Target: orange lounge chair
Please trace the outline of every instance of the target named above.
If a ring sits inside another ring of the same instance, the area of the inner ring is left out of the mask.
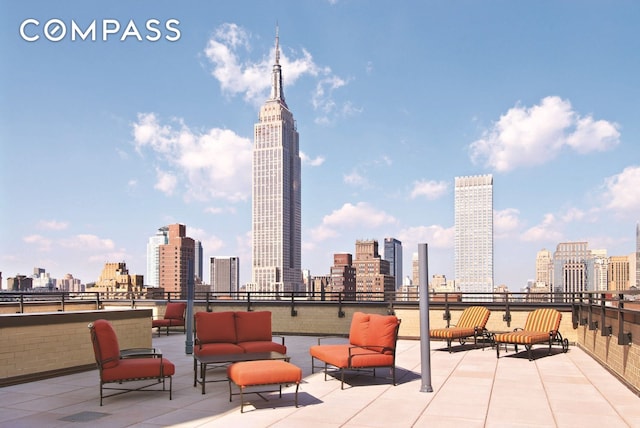
[[[165,313],[163,319],[152,320],[152,328],[157,328],[159,337],[163,326],[166,328],[166,334],[169,335],[169,328],[175,326],[182,326],[185,333],[186,333],[185,315],[186,307],[186,303],[182,302],[168,302],[166,306]]]
[[[477,345],[477,338],[482,337],[486,330],[486,325],[490,315],[490,311],[486,308],[482,306],[470,306],[465,309],[461,315],[456,326],[447,328],[433,329],[430,330],[430,338],[443,339],[447,341],[448,351],[452,352],[451,346],[452,340],[457,339],[464,343],[463,339],[470,337],[474,337],[474,345]]]
[[[562,346],[563,353],[568,351],[568,339],[563,339],[559,331],[562,314],[555,309],[547,308],[533,310],[527,317],[524,328],[517,328],[512,332],[495,334],[494,341],[496,346],[497,356],[499,359],[500,344],[514,344],[516,353],[518,344],[522,344],[528,352],[528,358],[532,362],[532,354],[531,349],[534,344],[548,343],[549,351],[550,356],[553,343]]]
[[[153,349],[136,349],[129,353],[124,350],[120,350],[116,334],[110,322],[103,319],[99,319],[89,325],[95,357],[100,377],[100,406],[102,406],[104,398],[122,394],[127,392],[138,391],[162,384],[162,390],[155,389],[152,391],[166,391],[165,380],[169,378],[169,398],[172,399],[172,377],[175,373],[175,365]],[[123,382],[136,381],[148,381],[153,379],[152,383],[137,384],[130,388],[123,387]],[[103,387],[108,383],[117,383],[119,387]],[[104,395],[104,390],[110,390],[119,391],[108,395]],[[123,355],[129,355],[126,359]]]
[[[326,338],[318,338],[318,345],[312,346],[310,350],[312,361],[312,374],[315,370],[314,359],[324,362],[324,371],[326,380],[328,366],[333,366],[341,372],[341,389],[344,389],[344,370],[351,370],[372,369],[375,377],[375,368],[390,367],[392,375],[392,384],[396,385],[395,364],[396,345],[400,321],[396,316],[391,315],[387,316],[375,314],[367,314],[360,312],[354,312],[349,333],[349,343],[339,344],[322,344],[321,341]]]

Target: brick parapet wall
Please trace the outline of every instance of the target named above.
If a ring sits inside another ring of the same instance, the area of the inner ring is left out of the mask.
[[[640,314],[625,314],[625,321],[623,325],[623,333],[631,333],[631,344],[618,344],[619,322],[616,312],[607,310],[605,326],[611,326],[612,334],[603,336],[600,328],[590,330],[588,325],[579,325],[576,331],[578,345],[585,351],[630,387],[636,394],[640,395]]]
[[[25,381],[94,368],[95,361],[88,324],[99,318],[110,320],[114,326],[121,348],[152,347],[151,332],[151,311],[146,309],[131,311],[79,311],[30,314],[0,315],[0,386]]]

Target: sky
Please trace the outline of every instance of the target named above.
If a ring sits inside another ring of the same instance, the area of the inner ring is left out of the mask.
[[[420,243],[428,243],[429,273],[454,278],[454,178],[492,173],[494,181],[494,282],[518,291],[535,277],[535,253],[568,241],[588,241],[590,249],[606,249],[609,255],[628,255],[635,250],[635,233],[640,211],[640,3],[634,1],[375,1],[352,0],[276,1],[123,1],[0,1],[0,271],[6,288],[6,278],[43,268],[57,279],[69,273],[84,283],[97,281],[105,262],[126,262],[129,273],[146,275],[146,244],[162,225],[185,223],[188,236],[203,242],[206,281],[210,257],[239,256],[242,283],[251,281],[251,159],[253,132],[260,107],[269,96],[277,26],[279,33],[285,99],[297,122],[302,162],[302,267],[315,275],[327,275],[336,252],[354,253],[357,239],[378,239],[381,254],[385,236],[403,241],[403,276],[411,275],[411,258]]]

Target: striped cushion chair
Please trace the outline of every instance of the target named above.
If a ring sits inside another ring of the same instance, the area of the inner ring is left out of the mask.
[[[524,345],[528,352],[528,358],[532,362],[532,356],[531,349],[534,344],[548,343],[550,355],[552,344],[558,344],[562,346],[563,353],[568,351],[568,340],[562,338],[559,328],[562,316],[560,312],[554,309],[546,308],[535,310],[528,315],[523,329],[516,328],[513,332],[495,334],[494,338],[498,359],[499,357],[500,343],[509,344],[514,344],[516,353],[518,344]]]
[[[477,338],[482,336],[486,330],[485,327],[490,315],[490,311],[486,308],[482,306],[470,306],[463,311],[456,326],[447,328],[435,329],[430,329],[430,338],[443,339],[447,341],[448,350],[451,354],[451,343],[453,339],[458,339],[463,343],[462,339],[470,337],[474,337],[474,345],[477,345]]]

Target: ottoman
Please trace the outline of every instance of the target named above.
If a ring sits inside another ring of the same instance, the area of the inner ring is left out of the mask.
[[[227,374],[229,382],[230,402],[233,395],[240,395],[241,399],[241,413],[243,412],[245,388],[263,385],[278,385],[279,396],[282,397],[282,385],[291,384],[296,384],[295,397],[295,406],[298,407],[298,390],[302,377],[302,370],[298,367],[290,363],[280,360],[257,360],[235,363],[227,367]],[[232,390],[232,383],[236,384],[241,392],[233,394]],[[256,393],[264,399],[260,394],[264,392],[275,392],[275,390],[268,391],[252,391],[248,393]]]

